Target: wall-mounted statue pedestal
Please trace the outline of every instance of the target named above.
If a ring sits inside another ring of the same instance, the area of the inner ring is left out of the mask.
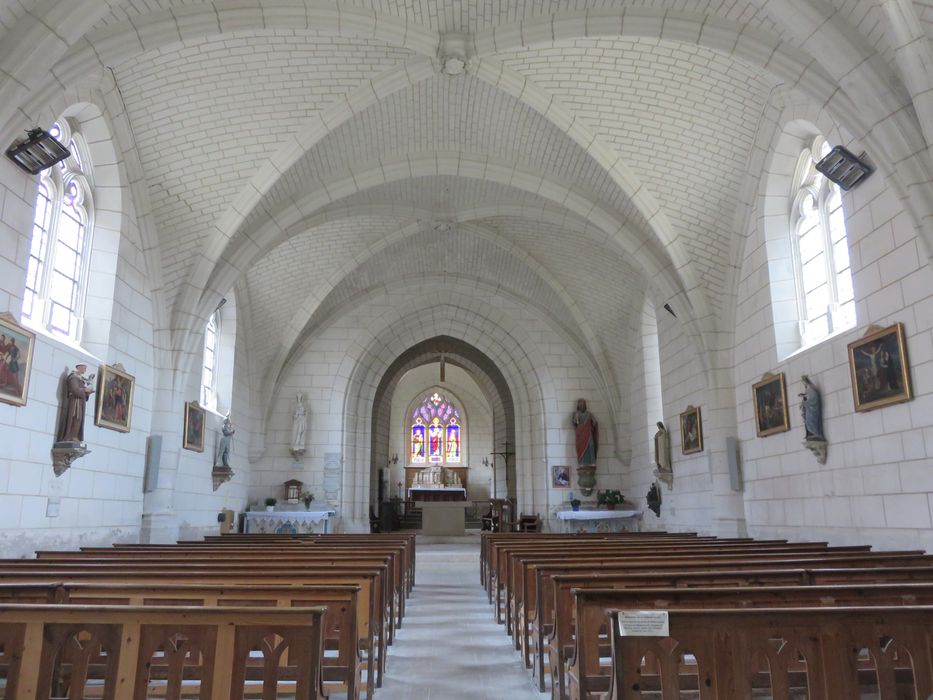
[[[231,480],[234,475],[234,472],[230,466],[214,466],[212,470],[212,479],[213,491],[216,491],[222,484]]]
[[[65,472],[72,464],[76,460],[90,453],[85,443],[69,441],[62,441],[54,443],[51,452],[54,473],[57,477]]]

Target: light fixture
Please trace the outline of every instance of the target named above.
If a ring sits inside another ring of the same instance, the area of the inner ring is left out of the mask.
[[[35,128],[27,131],[27,136],[17,140],[6,150],[6,156],[22,169],[33,175],[37,174],[46,169],[67,158],[71,155],[69,150],[46,131],[40,128]]]
[[[874,168],[865,159],[865,153],[858,157],[842,146],[836,146],[815,165],[816,169],[843,190],[848,191],[874,172]]]

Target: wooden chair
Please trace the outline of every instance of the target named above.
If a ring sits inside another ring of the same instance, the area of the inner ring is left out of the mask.
[[[539,514],[527,514],[521,513],[519,518],[514,527],[515,532],[541,532],[541,519]]]

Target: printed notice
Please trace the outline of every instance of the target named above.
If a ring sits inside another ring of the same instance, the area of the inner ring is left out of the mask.
[[[623,636],[669,637],[669,611],[619,611],[618,616],[619,633]]]

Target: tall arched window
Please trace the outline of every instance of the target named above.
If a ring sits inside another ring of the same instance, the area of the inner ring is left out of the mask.
[[[461,461],[463,436],[460,414],[457,408],[444,397],[435,392],[413,410],[410,438],[410,462],[414,464],[433,463],[457,463]]]
[[[799,156],[792,189],[793,204],[790,218],[801,345],[805,347],[812,345],[835,333],[856,326],[855,305],[841,192],[839,188],[815,169],[815,165],[830,149],[824,138],[817,136]]]
[[[22,317],[33,325],[80,343],[93,225],[93,182],[90,160],[84,140],[70,119],[61,119],[48,130],[54,137],[67,145],[72,156],[41,173],[38,186],[32,240],[28,258]]]
[[[212,410],[217,410],[218,339],[221,320],[221,312],[219,307],[209,318],[205,328],[203,360],[202,365],[201,390],[201,405]]]

